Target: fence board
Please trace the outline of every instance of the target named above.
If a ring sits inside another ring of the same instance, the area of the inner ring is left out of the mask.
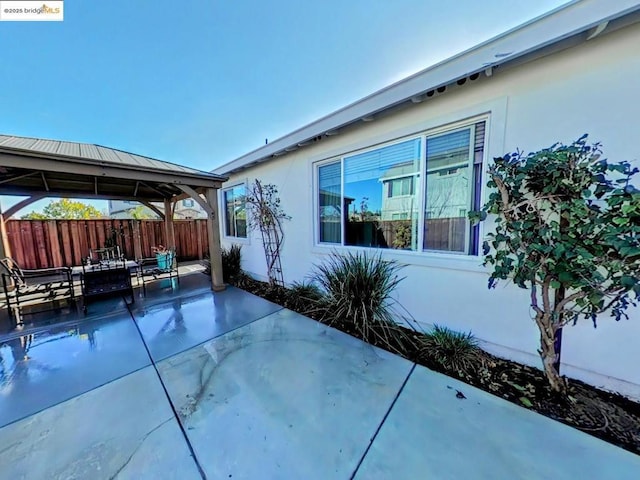
[[[49,266],[58,267],[64,266],[64,261],[63,254],[61,249],[60,240],[60,233],[57,221],[47,221],[46,226],[47,224],[49,250],[51,251],[52,264]]]
[[[24,257],[23,249],[22,244],[22,228],[25,228],[21,225],[10,221],[6,223],[7,239],[10,245],[10,250],[15,259],[19,258]]]
[[[123,236],[122,243],[123,253],[126,258],[135,258],[133,247],[133,243],[131,235],[132,234],[132,230],[130,226],[131,221],[125,221],[121,223],[121,231]]]
[[[36,268],[42,268],[50,263],[47,257],[47,251],[45,237],[42,223],[44,222],[38,221],[34,221],[32,224],[32,237],[33,249],[35,250],[36,264]]]

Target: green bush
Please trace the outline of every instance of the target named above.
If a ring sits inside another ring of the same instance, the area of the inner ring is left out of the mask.
[[[439,365],[448,371],[453,371],[464,372],[477,366],[480,360],[480,355],[481,351],[477,340],[471,332],[466,333],[454,331],[446,327],[434,325],[433,329],[422,336],[421,343],[420,354],[421,358],[432,361]]]

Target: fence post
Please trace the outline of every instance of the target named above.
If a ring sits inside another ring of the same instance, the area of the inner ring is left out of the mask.
[[[132,220],[133,239],[134,253],[135,259],[139,259],[143,258],[142,251],[141,237],[140,220]]]
[[[202,230],[202,221],[200,220],[195,220],[196,224],[197,241],[197,245],[199,260],[202,260],[204,255],[203,254]]]

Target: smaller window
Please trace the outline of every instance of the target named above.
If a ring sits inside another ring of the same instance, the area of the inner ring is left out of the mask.
[[[247,238],[246,198],[246,190],[245,185],[238,185],[233,187],[223,190],[223,200],[225,227],[225,236],[230,237],[243,238]]]
[[[389,182],[388,196],[389,198],[401,196],[408,196],[414,194],[414,186],[413,177],[404,177],[391,180]]]
[[[182,204],[184,207],[193,208],[195,203],[196,202],[192,199],[184,199],[183,201],[182,199]]]

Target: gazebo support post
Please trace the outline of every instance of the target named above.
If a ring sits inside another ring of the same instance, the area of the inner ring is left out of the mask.
[[[208,232],[209,254],[211,270],[212,291],[219,291],[225,290],[225,286],[223,278],[222,265],[221,245],[220,240],[220,232],[217,219],[219,218],[218,211],[218,203],[217,190],[212,188],[207,188],[205,194],[207,203],[211,210],[208,216],[207,226]]]
[[[172,210],[171,200],[165,198],[164,202],[165,222],[165,240],[167,244],[166,246],[168,249],[172,248],[176,249],[175,238]]]
[[[10,257],[11,253],[7,236],[5,225],[5,217],[2,213],[1,206],[0,209],[0,258]]]

